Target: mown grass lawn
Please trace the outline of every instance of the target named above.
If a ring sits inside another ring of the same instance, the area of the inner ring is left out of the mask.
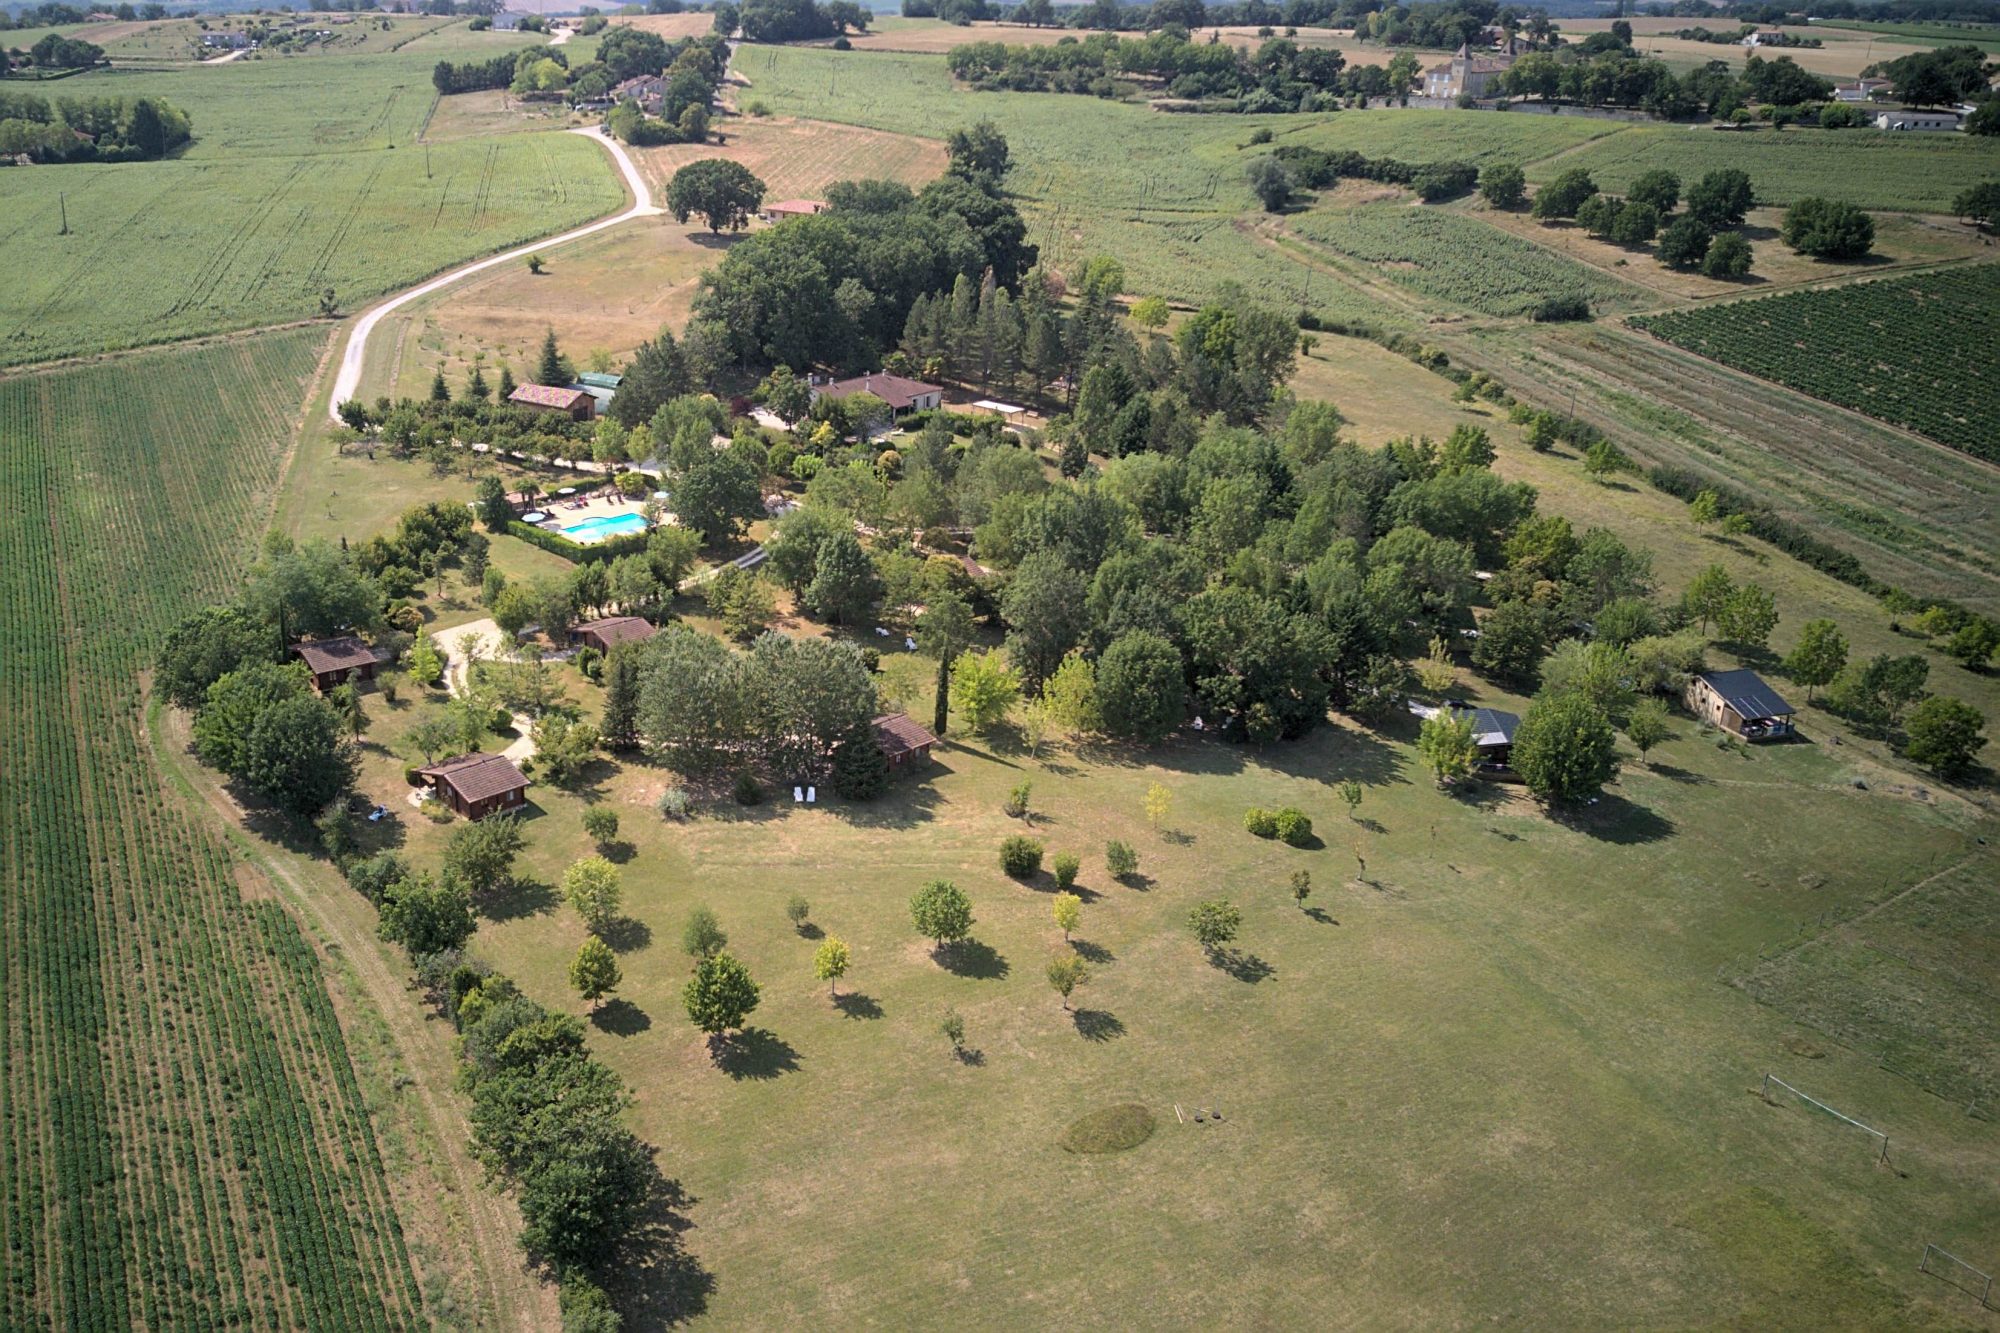
[[[803,1322],[1453,1324],[1490,1319],[1560,1325],[1936,1321],[1957,1308],[1911,1271],[1923,1235],[1974,1236],[1996,1220],[1989,1127],[1758,1005],[1717,975],[1963,859],[1991,871],[1963,802],[1912,797],[1903,776],[1823,741],[1744,753],[1719,749],[1682,719],[1677,734],[1573,826],[1550,821],[1508,788],[1450,798],[1418,770],[1404,725],[1376,734],[1341,725],[1266,751],[1190,739],[1138,756],[1107,748],[1025,755],[1011,739],[952,738],[935,767],[873,806],[705,803],[691,822],[663,822],[651,806],[671,776],[640,762],[603,766],[587,795],[620,811],[629,924],[618,933],[626,984],[594,1022],[592,1043],[637,1089],[634,1125],[693,1194],[691,1246],[718,1283],[708,1310],[723,1325]],[[579,1010],[564,975],[583,930],[552,888],[568,861],[588,853],[580,796],[537,786],[522,887],[489,904],[475,947],[541,1000]],[[1009,882],[996,865],[1005,790],[1032,781],[1035,837],[1084,857],[1079,948],[1096,968],[1067,1015],[1041,973],[1063,938],[1050,919],[1050,882]],[[681,1012],[680,924],[694,904],[710,905],[766,991],[745,1036],[715,1057]],[[940,961],[908,924],[907,897],[931,876],[953,877],[975,901],[974,944]],[[1836,1124],[1750,1095],[1768,1069],[1897,1135],[1899,1176]],[[1064,1152],[1061,1135],[1086,1114],[1136,1102],[1159,1122],[1151,1139],[1124,1153]],[[793,892],[855,953],[837,1003],[809,973],[814,940],[785,919]],[[1245,909],[1238,954],[1207,962],[1182,925],[1191,904],[1218,895]],[[1243,808],[1284,803],[1312,814],[1322,846],[1298,851],[1243,832]],[[893,657],[890,691],[928,717],[924,658]],[[1143,882],[1120,885],[1103,871],[1102,845],[1115,836],[1139,847]],[[937,1024],[946,1004],[964,1016],[971,1059],[955,1059]],[[428,862],[446,831],[406,816],[407,851]],[[1159,832],[1146,826],[1141,795],[1156,780],[1174,794]],[[1368,789],[1350,822],[1331,785],[1352,776]],[[1316,885],[1306,913],[1292,905],[1287,882],[1302,867]],[[1222,1122],[1182,1123],[1174,1108],[1221,1110]]]

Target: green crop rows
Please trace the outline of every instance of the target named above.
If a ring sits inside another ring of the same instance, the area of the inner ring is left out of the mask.
[[[1784,295],[1636,319],[1633,324],[1667,341],[1720,362],[1919,433],[1988,461],[2000,461],[1994,423],[2000,422],[2000,265],[1984,264],[1889,280]]]
[[[603,149],[575,135],[542,132],[423,145],[415,140],[435,97],[428,78],[436,55],[353,55],[84,76],[64,82],[65,94],[159,95],[192,114],[198,139],[182,159],[153,163],[37,167],[6,171],[0,233],[10,278],[0,289],[0,364],[16,364],[312,317],[329,286],[346,310],[476,255],[527,242],[616,209],[623,193]]]
[[[1436,300],[1497,316],[1519,316],[1552,297],[1582,297],[1598,312],[1632,305],[1636,289],[1595,273],[1540,246],[1506,234],[1462,214],[1399,204],[1300,214],[1288,224],[1301,236],[1368,264],[1381,265],[1380,275]]]
[[[424,1326],[424,1310],[363,1099],[311,949],[280,906],[244,900],[225,849],[166,795],[147,750],[137,677],[164,627],[238,578],[289,437],[289,423],[326,335],[296,330],[0,381],[0,750],[0,1122],[0,1327],[298,1327],[383,1330]]]

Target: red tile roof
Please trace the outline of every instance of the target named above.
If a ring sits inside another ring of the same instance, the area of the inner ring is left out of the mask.
[[[516,387],[509,397],[509,401],[531,406],[556,408],[566,410],[573,408],[578,402],[590,398],[584,390],[570,388],[525,384]]]
[[[895,713],[874,718],[872,724],[879,745],[887,756],[892,758],[937,744],[937,737],[912,719],[905,713]]]
[[[375,664],[378,660],[373,648],[357,637],[347,636],[333,639],[302,642],[294,645],[291,651],[302,659],[315,675],[351,670],[362,666]]]
[[[882,373],[829,383],[819,390],[825,396],[840,398],[859,393],[868,393],[882,399],[894,410],[900,411],[912,407],[920,396],[942,394],[940,387],[896,375]]]
[[[466,803],[473,804],[510,791],[525,789],[528,780],[511,761],[499,754],[475,753],[456,757],[419,769],[420,775],[450,785]]]

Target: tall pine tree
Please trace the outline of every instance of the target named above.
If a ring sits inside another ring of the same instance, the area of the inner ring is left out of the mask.
[[[537,371],[536,383],[544,386],[559,387],[569,384],[570,378],[551,325],[547,331],[541,350]]]
[[[631,652],[623,648],[616,648],[604,663],[605,695],[600,734],[605,744],[613,750],[630,750],[638,744],[638,714],[640,687],[639,664]]]
[[[656,339],[639,346],[625,372],[609,410],[612,417],[629,429],[649,420],[668,401],[694,391],[694,383],[682,351],[669,331],[663,329]]]

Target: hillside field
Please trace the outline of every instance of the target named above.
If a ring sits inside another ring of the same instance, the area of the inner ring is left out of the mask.
[[[248,897],[225,847],[166,798],[141,736],[141,671],[167,625],[233,586],[250,554],[325,334],[298,330],[0,381],[0,743],[9,759],[0,768],[0,1125],[0,1322],[10,1327],[302,1326],[386,1330],[422,1323],[424,1306],[373,1127],[312,947],[278,903]]]
[[[574,135],[531,132],[422,145],[417,138],[436,99],[428,74],[435,57],[358,55],[87,76],[64,81],[64,94],[158,95],[191,113],[198,140],[181,159],[152,163],[31,167],[7,172],[0,232],[14,274],[0,298],[0,364],[15,364],[313,317],[327,287],[346,311],[470,257],[543,236],[616,209],[624,194],[602,149]],[[59,234],[64,209],[71,234]]]

